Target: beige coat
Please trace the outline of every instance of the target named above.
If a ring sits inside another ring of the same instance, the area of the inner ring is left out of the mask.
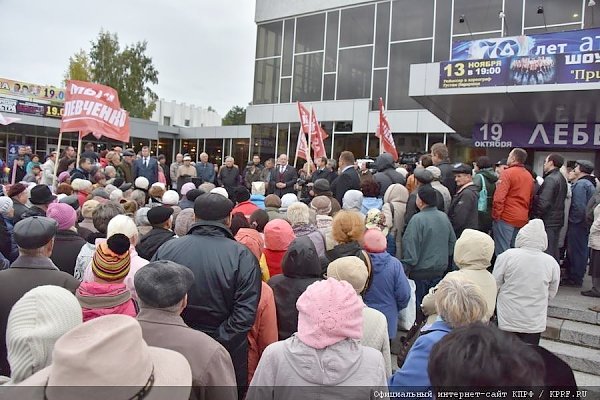
[[[195,166],[191,165],[187,166],[185,164],[178,167],[178,173],[177,177],[186,176],[195,177],[197,176],[197,172]]]
[[[481,232],[470,229],[466,229],[456,243],[454,254],[454,260],[459,270],[448,273],[446,277],[456,274],[467,278],[477,285],[481,289],[487,304],[487,311],[486,316],[489,320],[493,314],[496,304],[497,288],[496,281],[490,272],[487,271],[494,251],[494,242],[489,236]],[[421,305],[424,313],[429,316],[428,323],[432,323],[437,317],[435,306],[435,287],[424,298]]]
[[[190,364],[192,372],[192,381],[193,389],[196,399],[220,399],[237,400],[237,390],[234,369],[229,353],[222,345],[204,333],[193,329],[187,326],[181,317],[173,313],[162,310],[147,308],[142,308],[137,318],[142,328],[143,338],[149,346],[164,348],[176,351],[184,355]]]
[[[385,216],[387,228],[390,228],[390,233],[395,237],[396,247],[396,258],[401,259],[402,251],[402,232],[404,228],[405,222],[406,207],[409,195],[408,189],[400,184],[393,184],[389,186],[384,195],[384,203],[382,210]]]

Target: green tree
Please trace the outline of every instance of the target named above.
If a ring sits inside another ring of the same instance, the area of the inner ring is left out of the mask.
[[[230,109],[222,120],[222,125],[246,125],[246,109],[242,107],[238,106],[234,106],[234,107]]]
[[[91,42],[91,49],[89,53],[89,81],[109,86],[118,91],[121,106],[128,111],[132,117],[149,119],[156,107],[157,94],[150,88],[150,84],[158,84],[158,72],[152,62],[152,58],[146,55],[147,41],[139,42],[131,45],[127,45],[122,50],[117,35],[109,32],[101,31],[96,40]],[[74,59],[74,67],[71,69],[71,62],[66,78],[78,79],[74,72],[80,70],[84,64],[76,57],[79,53],[69,59]]]
[[[64,83],[66,86],[66,81],[70,79],[84,81],[91,81],[92,75],[89,56],[82,48],[79,51],[69,58],[69,65],[67,70],[64,76]]]

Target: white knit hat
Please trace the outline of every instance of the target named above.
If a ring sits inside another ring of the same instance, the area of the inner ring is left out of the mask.
[[[216,187],[210,191],[210,193],[214,193],[219,194],[225,197],[226,198],[228,198],[228,194],[226,190],[227,189],[225,189],[221,187]]]
[[[0,214],[5,215],[13,208],[13,203],[11,198],[5,196],[1,196],[3,197],[0,197]]]
[[[119,202],[122,198],[123,200],[123,192],[119,189],[115,189],[110,193],[109,197],[110,201],[117,202]]]
[[[92,186],[92,185],[91,181],[78,178],[75,178],[71,183],[72,188],[76,191],[80,191],[89,190]]]
[[[156,182],[152,184],[151,187],[159,187],[163,189],[164,190],[166,190],[166,185],[164,183],[160,182]]]
[[[72,293],[62,287],[47,285],[43,285],[31,290],[15,303],[8,317],[6,334],[7,357],[11,370],[11,383],[18,383],[51,364],[51,357],[55,342],[65,333],[82,323],[82,311],[78,301]]]
[[[281,201],[281,208],[287,209],[290,205],[299,201],[296,195],[292,193],[287,193],[282,196]]]
[[[147,190],[149,186],[149,182],[148,179],[142,176],[139,177],[134,180],[134,184],[135,188],[141,189],[143,190]]]
[[[173,190],[168,190],[163,194],[162,199],[162,204],[167,205],[177,205],[179,201],[179,196],[177,192]]]

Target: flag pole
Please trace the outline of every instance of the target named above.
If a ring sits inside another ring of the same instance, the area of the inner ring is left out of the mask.
[[[296,153],[295,151],[294,169],[297,165],[298,155],[299,150],[298,145],[300,142],[300,136],[297,143]],[[298,135],[303,134],[302,131],[302,127],[301,125]],[[290,134],[291,136],[291,133]]]
[[[309,160],[307,160],[308,166],[307,174],[310,175],[311,171],[311,162],[312,158],[311,153],[312,143],[312,139],[313,117],[313,108],[312,103],[310,107],[309,118],[309,128],[307,146],[307,153]]]
[[[59,131],[58,143],[57,148],[57,157],[55,158],[55,162],[53,174],[53,178],[52,185],[53,187],[57,187],[57,172],[59,164],[60,158],[61,153],[60,150],[62,139],[63,132]]]
[[[383,102],[380,96],[379,101],[379,106],[380,104],[379,111],[379,127],[378,125],[379,133],[379,155],[383,154],[383,141],[382,124],[383,106]]]
[[[81,131],[79,131],[78,136],[78,144],[77,151],[76,168],[80,167],[79,166],[80,158],[82,143],[82,136],[83,132]]]

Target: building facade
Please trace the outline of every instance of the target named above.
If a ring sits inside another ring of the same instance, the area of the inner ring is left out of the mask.
[[[150,120],[165,126],[195,127],[222,126],[222,117],[214,110],[209,106],[208,108],[182,103],[177,103],[175,100],[171,101],[160,99],[156,104],[156,108]]]
[[[358,157],[379,155],[379,143],[374,134],[378,123],[377,99],[383,99],[399,153],[426,152],[433,143],[443,141],[449,145],[452,159],[469,161],[486,152],[496,159],[508,152],[473,148],[470,128],[457,127],[440,116],[452,110],[435,111],[435,105],[425,107],[419,97],[408,94],[411,83],[411,65],[433,63],[450,60],[452,43],[456,41],[492,38],[586,29],[600,26],[600,15],[594,19],[594,6],[588,6],[588,0],[403,0],[383,1],[346,0],[287,2],[272,0],[256,0],[257,37],[253,102],[247,109],[247,123],[252,124],[251,145],[265,158],[284,152],[294,158],[300,124],[296,103],[300,101],[313,108],[330,136],[325,143],[329,157],[336,158],[342,150],[351,150]],[[491,96],[486,101],[493,103],[495,99]]]

